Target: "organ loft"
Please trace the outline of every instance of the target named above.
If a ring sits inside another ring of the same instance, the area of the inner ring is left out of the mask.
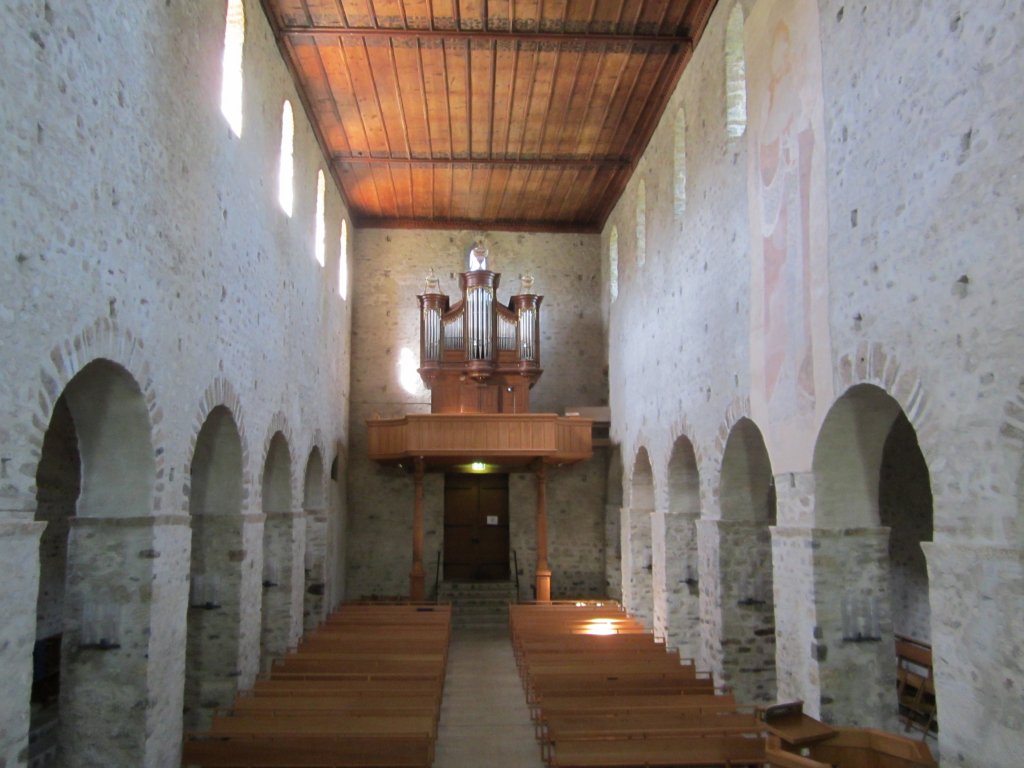
[[[441,292],[439,281],[432,270],[419,297],[420,339],[420,376],[431,393],[430,414],[408,414],[398,419],[372,419],[367,422],[370,459],[411,470],[414,479],[413,532],[409,595],[412,600],[424,600],[426,575],[423,559],[424,473],[445,472],[444,576],[448,579],[482,580],[508,578],[508,516],[530,512],[508,508],[507,473],[531,470],[536,478],[535,526],[536,534],[535,598],[541,602],[551,601],[551,571],[548,560],[546,486],[548,467],[574,464],[592,457],[590,419],[529,411],[530,391],[542,375],[540,339],[542,297],[533,292],[533,276],[521,275],[519,291],[502,304],[498,295],[501,275],[487,268],[489,252],[482,242],[476,242],[468,251],[468,270],[458,275],[461,297],[456,300]],[[460,505],[458,492],[448,493],[448,487],[459,488],[484,499],[499,498],[498,506],[473,505],[468,512]],[[462,488],[465,476],[497,480],[493,485]]]

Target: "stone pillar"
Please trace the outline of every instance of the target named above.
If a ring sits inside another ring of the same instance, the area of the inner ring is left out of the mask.
[[[978,544],[951,544],[940,542],[922,544],[928,563],[934,668],[939,724],[939,748],[944,766],[1018,766],[1024,752],[1024,707],[1020,704],[1024,682],[1024,561],[1021,548]]]
[[[181,555],[189,551],[183,540],[176,571],[179,581],[177,590],[154,589],[154,564],[164,555],[154,547],[154,517],[118,518],[76,517],[71,520],[62,648],[59,733],[60,764],[64,766],[127,765],[156,765],[146,757],[149,745],[172,743],[180,737],[184,646],[184,620],[187,562]],[[155,638],[152,631],[153,617],[167,612],[173,630]],[[150,717],[157,702],[149,698],[161,684],[166,689],[156,695],[165,697],[161,720]],[[148,733],[153,724],[159,732]]]
[[[417,457],[414,461],[414,501],[412,555],[412,565],[410,575],[410,600],[415,601],[423,601],[425,594],[424,589],[425,573],[423,563],[423,550],[424,532],[423,513],[424,495],[423,489],[424,477],[424,461],[422,457]]]
[[[815,595],[814,568],[814,541],[813,537],[815,480],[812,472],[799,473],[782,473],[775,476],[777,525],[771,529],[773,582],[776,632],[776,664],[779,701],[803,700],[806,714],[819,718],[821,693],[818,666],[820,652]]]
[[[239,664],[239,689],[251,688],[259,671],[262,640],[262,604],[264,592],[263,549],[265,537],[266,515],[259,513],[243,514],[241,548],[232,555],[240,560],[241,579],[238,600],[239,624],[238,652]]]
[[[701,518],[696,523],[698,546],[698,561],[700,632],[700,653],[698,657],[698,668],[710,671],[717,686],[723,685],[723,669],[722,648],[723,618],[721,585],[719,526],[719,520]]]
[[[623,585],[624,608],[649,630],[653,629],[653,557],[651,539],[652,510],[628,508],[628,526],[624,518],[624,555],[628,547],[628,559],[624,556]]]
[[[537,553],[535,578],[536,590],[536,601],[543,603],[550,603],[551,587],[551,572],[548,561],[546,498],[546,466],[543,461],[539,460],[535,468],[537,486],[536,501],[536,543]]]
[[[660,511],[656,511],[651,514],[651,570],[652,590],[651,596],[652,626],[654,637],[662,642],[666,641],[668,632],[668,590],[666,570],[667,566],[666,535],[666,515]]]
[[[621,602],[623,598],[622,577],[622,563],[621,518],[623,511],[619,505],[606,505],[605,510],[604,526],[605,530],[605,568],[606,590],[607,597]]]
[[[814,529],[811,545],[813,555],[816,622],[813,650],[817,660],[820,683],[820,717],[826,722],[855,727],[871,727],[893,730],[899,728],[896,689],[896,667],[890,599],[888,528],[855,528],[851,529]]]
[[[205,584],[205,594],[191,595],[187,612],[187,646],[185,676],[185,729],[198,730],[207,728],[215,709],[229,706],[237,693],[239,666],[240,593],[244,555],[242,544],[243,522],[240,515],[208,513],[192,518],[190,577],[197,589]],[[210,585],[210,579],[216,579],[216,595]]]
[[[683,658],[697,659],[700,648],[700,615],[698,579],[696,522],[694,516],[681,514],[665,514],[664,519],[664,550],[665,554],[664,573],[667,630],[666,641],[669,648],[677,649]]]
[[[39,540],[47,524],[41,522],[9,521],[0,522],[0,562],[4,563],[5,583],[0,598],[0,612],[4,618],[0,625],[0,669],[4,670],[5,694],[0,700],[0,765],[14,766],[24,764],[24,756],[27,752],[30,715],[29,703],[31,691],[33,667],[32,657],[36,631],[36,604],[39,575]]]
[[[738,700],[746,704],[768,704],[776,701],[774,601],[772,593],[772,562],[768,527],[760,522],[708,520],[708,536],[716,541],[718,566],[717,578],[718,636],[721,658],[721,682],[733,690]],[[706,581],[703,573],[700,581]]]
[[[284,655],[288,649],[295,646],[301,636],[304,578],[304,556],[305,516],[292,511],[282,512],[268,512],[266,516],[265,529],[263,617],[262,622],[262,654],[261,665],[265,670],[273,657]],[[272,569],[267,568],[267,557],[273,565]]]
[[[818,663],[824,652],[817,624],[814,572],[814,533],[812,528],[775,526],[771,530],[774,601],[775,605],[777,685],[779,701],[803,700],[805,713],[813,717],[820,717],[821,690]]]
[[[326,613],[325,593],[327,577],[327,514],[325,509],[307,509],[305,514],[306,520],[306,548],[304,560],[305,572],[305,585],[303,615],[303,631],[307,632],[315,628],[324,620]]]

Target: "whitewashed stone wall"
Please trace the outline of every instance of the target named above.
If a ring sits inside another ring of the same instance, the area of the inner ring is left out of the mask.
[[[895,615],[882,621],[920,634],[928,624],[935,654],[941,734],[935,748],[946,766],[1013,766],[1024,749],[1018,714],[1024,675],[1019,653],[1021,587],[1020,478],[1024,445],[1021,389],[1024,309],[1017,297],[1024,273],[1018,247],[1024,235],[1024,181],[1018,171],[1024,148],[1018,85],[1024,75],[1022,12],[1016,5],[990,0],[965,6],[949,2],[853,5],[837,0],[817,3],[822,64],[826,195],[828,255],[825,325],[814,329],[831,339],[831,386],[837,399],[853,385],[868,383],[890,394],[910,421],[924,456],[932,497],[932,541],[923,540],[930,619],[905,596],[921,586],[919,577],[893,576]],[[749,414],[752,376],[763,376],[751,363],[751,249],[747,140],[726,135],[725,29],[732,2],[720,4],[602,238],[606,287],[608,243],[614,226],[618,239],[620,287],[613,303],[605,287],[613,435],[627,457],[646,447],[658,487],[666,482],[672,445],[683,434],[695,445],[701,486],[700,563],[701,662],[720,676],[729,650],[718,645],[724,602],[717,524],[721,461],[729,425]],[[862,722],[890,721],[896,694],[882,702],[891,655],[871,642],[878,658],[858,661],[858,675],[874,682],[859,706],[838,708],[828,670],[846,665],[822,611],[826,585],[838,583],[869,554],[839,542],[826,563],[818,555],[812,435],[769,456],[776,475],[779,520],[772,530],[778,698],[804,698],[810,711]],[[686,206],[680,214],[674,207],[674,123],[681,107],[686,115]],[[894,542],[893,554],[875,552],[878,582],[864,588],[887,590],[887,567],[909,560],[913,545]],[[636,198],[641,179],[646,195],[646,263],[636,266]],[[854,671],[839,672],[846,697]],[[740,0],[748,18],[758,2]],[[748,73],[769,63],[747,60]],[[787,425],[760,423],[763,432]]]
[[[490,251],[488,267],[502,275],[497,297],[502,300],[518,290],[518,276],[529,271],[536,279],[534,290],[545,297],[541,312],[541,362],[544,374],[530,393],[531,411],[562,413],[573,406],[605,404],[607,397],[600,313],[599,237],[591,235],[555,235],[491,232],[407,230],[359,230],[354,240],[352,421],[349,484],[348,595],[408,595],[413,501],[413,478],[402,470],[378,467],[367,460],[365,419],[429,411],[430,395],[418,377],[419,328],[417,294],[422,293],[429,268],[434,268],[447,295],[458,298],[457,274],[467,269],[466,252],[475,240],[482,237]],[[604,593],[604,530],[606,462],[598,452],[590,463],[550,470],[547,474],[549,549],[553,597]],[[510,537],[520,559],[522,594],[530,598],[535,558],[535,479],[531,473],[512,473],[510,480]],[[437,553],[443,542],[443,476],[428,474],[424,488],[424,559],[428,593],[432,590]]]
[[[100,511],[95,519],[71,519],[67,595],[71,616],[83,597],[120,605],[122,648],[106,652],[66,650],[68,691],[77,675],[87,672],[73,657],[92,652],[86,695],[62,703],[75,764],[176,766],[180,751],[190,557],[189,478],[192,450],[208,395],[231,407],[244,440],[246,488],[260,476],[264,457],[252,437],[264,434],[276,412],[289,424],[296,456],[308,455],[317,429],[343,447],[348,435],[348,303],[336,293],[339,251],[337,236],[328,237],[326,269],[312,258],[316,171],[324,164],[259,4],[247,1],[242,138],[233,137],[219,109],[225,3],[0,3],[0,25],[12,34],[0,51],[0,321],[3,368],[0,387],[0,551],[14,578],[3,591],[0,661],[4,674],[0,707],[0,763],[13,766],[25,763],[39,566],[36,481],[43,437],[61,391],[92,359],[109,359],[140,388],[149,433],[148,509]],[[244,533],[238,549],[242,570],[238,643],[239,683],[252,682],[259,653],[259,568],[262,546],[259,493],[243,501]],[[296,203],[291,219],[278,210],[276,195],[281,104],[288,97],[296,108]],[[328,189],[327,232],[338,233],[345,212],[336,191]],[[329,587],[328,603],[336,601],[344,588],[342,572]],[[345,538],[342,521],[335,522],[332,561]],[[39,628],[41,634],[53,630],[55,609]],[[44,598],[58,600],[56,586],[46,583]]]

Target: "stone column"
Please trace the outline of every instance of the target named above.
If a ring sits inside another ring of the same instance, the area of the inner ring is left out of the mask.
[[[6,578],[0,598],[0,610],[4,619],[0,624],[0,669],[4,669],[5,695],[0,698],[0,765],[16,766],[24,763],[24,756],[27,752],[30,715],[30,699],[33,669],[32,656],[36,631],[36,604],[39,576],[39,541],[46,524],[41,522],[7,520],[0,523],[0,562],[4,563]]]
[[[666,520],[666,515],[659,510],[651,513],[651,581],[652,589],[651,593],[652,627],[655,638],[661,641],[666,641],[668,633],[668,588],[667,581]]]
[[[1021,704],[1024,678],[1024,553],[1019,547],[978,543],[956,544],[941,542],[923,544],[928,566],[935,681],[939,724],[939,748],[944,766],[1018,766],[1024,753],[1024,708]]]
[[[771,529],[773,583],[775,611],[778,701],[803,700],[805,713],[819,718],[821,693],[818,662],[822,650],[819,644],[814,575],[814,544],[813,533],[815,484],[813,472],[799,473],[782,473],[775,476],[777,525]]]
[[[860,727],[871,727],[893,730],[899,728],[896,689],[896,667],[890,599],[888,528],[814,529],[811,544],[813,555],[816,622],[814,651],[820,682],[820,716],[825,722]]]
[[[417,457],[414,461],[414,505],[413,522],[412,565],[410,575],[410,600],[415,601],[424,601],[424,589],[425,573],[423,563],[423,554],[424,532],[423,515],[424,493],[423,489],[424,477],[424,461],[422,457]]]
[[[301,636],[303,604],[305,516],[294,511],[281,512],[268,512],[266,516],[264,539],[266,543],[264,558],[272,558],[277,571],[269,575],[264,584],[262,631],[262,654],[261,665],[266,669],[273,657],[280,656],[296,645]]]
[[[623,582],[628,581],[628,592],[624,583],[624,604],[627,611],[644,624],[647,629],[653,630],[653,556],[651,542],[652,509],[628,508],[628,526],[624,529],[625,533],[624,538],[628,537],[624,543],[629,552],[628,561],[624,558]]]
[[[776,699],[775,666],[775,636],[769,529],[758,521],[707,521],[710,537],[716,540],[718,567],[717,577],[718,635],[721,658],[721,682],[732,689],[739,701],[748,704],[773,704]]]
[[[700,614],[698,580],[696,522],[693,516],[681,514],[665,514],[664,519],[664,546],[665,556],[664,573],[667,629],[666,640],[668,647],[677,649],[683,658],[695,659],[699,656],[700,640]]]
[[[325,598],[327,575],[327,533],[328,525],[326,509],[311,508],[306,510],[306,548],[304,563],[306,573],[303,614],[303,631],[307,632],[317,627],[325,619]]]
[[[105,765],[157,765],[146,752],[164,752],[180,738],[184,660],[184,627],[187,574],[187,536],[182,528],[179,553],[167,553],[176,560],[177,589],[160,590],[154,586],[155,565],[166,555],[154,547],[156,517],[76,517],[71,520],[61,662],[60,717],[59,734],[60,764],[67,767]],[[154,636],[154,618],[166,615],[162,634]]]
[[[535,469],[537,485],[536,502],[536,529],[537,553],[535,579],[536,587],[536,598],[538,602],[545,603],[551,602],[551,572],[548,561],[548,555],[546,501],[546,466],[542,460],[538,460]]]
[[[605,534],[605,574],[607,595],[611,600],[623,601],[622,576],[621,518],[623,514],[622,507],[615,505],[606,505],[605,510],[604,526]]]

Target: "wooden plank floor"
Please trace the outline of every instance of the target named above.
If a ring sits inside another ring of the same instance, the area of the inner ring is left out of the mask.
[[[490,768],[544,768],[515,664],[507,629],[477,629],[465,627],[453,627],[435,755],[434,768],[461,768],[486,765]]]

